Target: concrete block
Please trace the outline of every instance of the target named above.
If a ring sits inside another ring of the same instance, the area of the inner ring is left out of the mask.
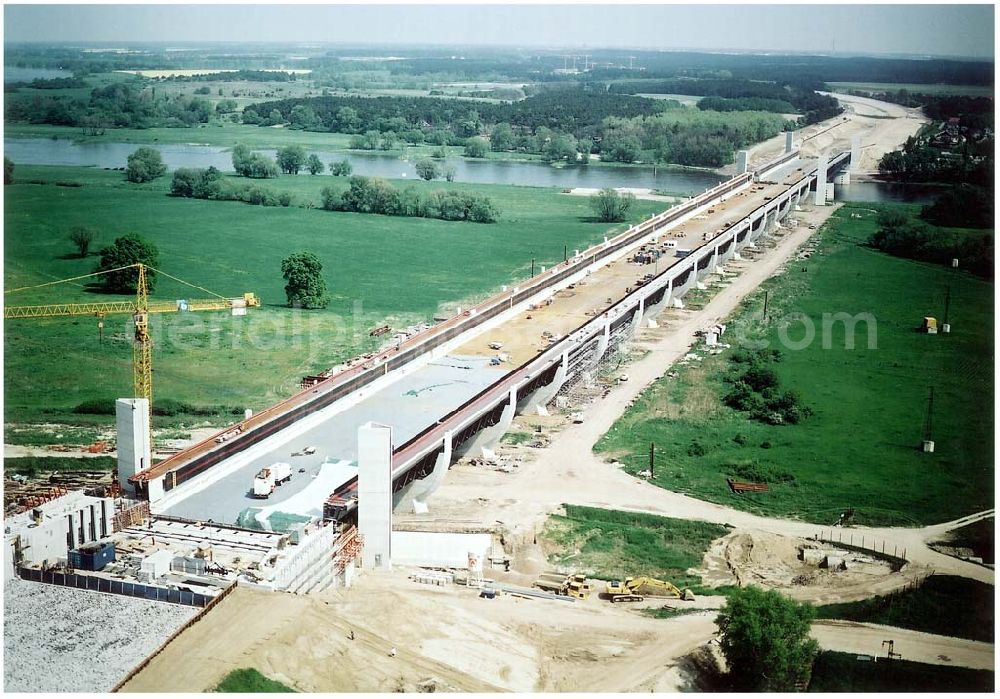
[[[823,552],[817,549],[803,549],[802,554],[802,561],[807,564],[819,566],[825,560],[826,556]]]

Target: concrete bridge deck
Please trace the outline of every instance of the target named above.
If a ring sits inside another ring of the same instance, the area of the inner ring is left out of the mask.
[[[370,420],[393,425],[397,453],[392,467],[397,478],[422,458],[425,463],[420,476],[428,475],[426,466],[442,453],[442,435],[447,427],[464,431],[464,440],[476,415],[495,411],[483,425],[493,425],[504,401],[515,404],[524,397],[513,394],[507,399],[507,385],[524,387],[539,379],[538,368],[549,372],[558,360],[541,334],[546,331],[558,346],[582,339],[581,328],[594,326],[603,317],[616,317],[616,327],[634,315],[634,306],[621,306],[631,298],[633,305],[640,280],[656,272],[661,297],[669,276],[684,276],[683,289],[669,289],[679,295],[697,279],[712,271],[721,250],[726,260],[735,252],[737,239],[745,244],[791,208],[792,198],[807,192],[816,163],[786,156],[771,166],[760,184],[743,183],[722,203],[714,199],[692,218],[662,227],[650,225],[640,240],[622,249],[619,259],[591,266],[588,273],[568,277],[561,287],[575,280],[572,288],[553,289],[532,298],[551,298],[551,303],[531,310],[512,304],[502,321],[457,334],[447,357],[424,356],[396,376],[391,374],[267,438],[264,443],[241,450],[217,463],[210,472],[168,493],[153,509],[182,517],[230,522],[246,507],[272,506],[299,494],[315,483],[323,461],[352,461],[355,457],[357,427]],[[293,463],[293,479],[265,502],[247,496],[256,470],[276,460]],[[655,232],[658,246],[665,240],[677,240],[677,247],[695,251],[689,258],[661,257],[655,264],[639,265],[627,260]],[[491,367],[486,359],[498,353],[487,345],[499,341],[510,362]],[[291,457],[291,453],[309,445],[318,447],[312,456]],[[694,271],[694,275],[669,271],[676,267]],[[646,298],[652,298],[657,291],[649,286]],[[450,442],[445,450],[451,459]]]

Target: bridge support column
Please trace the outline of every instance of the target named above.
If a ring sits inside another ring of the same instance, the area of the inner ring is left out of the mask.
[[[562,353],[560,364],[553,379],[548,385],[540,387],[521,400],[517,410],[518,414],[537,412],[539,406],[545,406],[553,399],[565,382],[568,375],[569,351],[567,350]]]
[[[640,297],[637,308],[633,316],[633,335],[638,331],[641,326],[645,309],[645,298]]]
[[[597,349],[595,353],[593,362],[589,368],[595,368],[603,358],[610,344],[610,320],[605,319],[603,334],[599,341]]]
[[[393,498],[392,493],[392,430],[390,426],[369,422],[358,428],[358,530],[364,541],[362,564],[363,570],[387,569],[391,568],[391,529]]]
[[[848,171],[848,177],[851,172],[856,173],[860,171],[861,159],[862,155],[861,140],[861,136],[855,136],[851,142],[850,165]]]
[[[429,509],[426,502],[427,498],[441,486],[452,462],[452,431],[446,431],[443,438],[442,452],[438,455],[431,473],[424,478],[413,482],[406,487],[399,498],[397,507],[408,507],[415,514],[426,514]]]
[[[785,154],[791,153],[793,149],[794,145],[794,131],[786,131],[785,134]]]
[[[517,410],[517,389],[513,387],[509,390],[508,402],[504,408],[499,420],[495,425],[486,427],[465,442],[455,453],[458,458],[473,454],[480,457],[485,457],[487,451],[493,450],[501,437],[505,434],[510,427]]]
[[[828,154],[825,152],[820,155],[817,172],[815,202],[816,206],[826,206],[827,186]]]

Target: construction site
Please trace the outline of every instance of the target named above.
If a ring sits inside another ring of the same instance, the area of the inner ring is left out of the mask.
[[[755,153],[741,152],[733,178],[586,250],[568,250],[565,261],[446,319],[396,335],[379,350],[305,379],[299,394],[154,459],[151,435],[152,380],[143,319],[155,310],[143,296],[123,311],[136,314],[136,393],[117,401],[116,474],[56,475],[46,484],[5,481],[5,688],[9,691],[208,691],[232,670],[250,667],[299,691],[704,691],[703,667],[720,663],[715,618],[726,597],[711,588],[759,585],[814,604],[861,600],[908,587],[934,573],[951,572],[993,584],[993,569],[940,554],[925,545],[939,529],[839,528],[761,516],[663,490],[595,457],[591,448],[648,385],[678,362],[691,362],[734,342],[725,320],[743,298],[786,265],[837,207],[834,184],[861,170],[863,144],[884,122],[876,116],[845,128],[846,138],[817,135],[806,148],[792,131]],[[555,566],[540,531],[565,502],[711,522],[727,527],[692,570],[704,583],[699,591],[636,571],[616,580],[599,579],[567,562]],[[910,660],[992,670],[992,644],[931,639],[895,630]],[[862,624],[848,638],[835,623],[818,621],[812,633],[826,649],[868,653],[885,632]],[[252,292],[220,303],[242,314],[260,304]],[[36,642],[39,633],[62,638],[55,649]],[[920,124],[886,120],[896,133]],[[733,493],[754,489],[754,483],[733,482]]]

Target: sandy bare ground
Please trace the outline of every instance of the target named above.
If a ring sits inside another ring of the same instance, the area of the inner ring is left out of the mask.
[[[885,657],[882,642],[890,639],[894,641],[894,652],[902,655],[901,659],[915,662],[966,667],[976,669],[994,670],[994,644],[963,639],[880,625],[837,620],[823,620],[813,623],[811,634],[823,649]]]
[[[421,683],[432,679],[439,691],[665,691],[683,688],[687,685],[675,662],[712,637],[716,630],[713,609],[664,620],[645,617],[635,608],[591,599],[578,604],[503,596],[493,600],[479,599],[477,590],[462,586],[432,587],[408,581],[405,570],[364,576],[353,589],[306,597],[238,589],[201,621],[183,634],[127,685],[123,691],[179,692],[210,689],[233,668],[252,667],[301,691],[415,691]]]
[[[861,174],[877,174],[877,164],[883,154],[900,148],[908,137],[916,134],[923,125],[930,122],[918,108],[914,109],[866,98],[837,93],[822,93],[829,94],[838,99],[845,108],[845,113],[832,119],[808,126],[796,131],[795,140],[804,156],[814,157],[825,151],[832,153],[850,149],[852,139],[856,136],[861,136],[862,160],[852,171]],[[764,162],[780,155],[784,149],[784,133],[752,148],[750,153],[752,162]]]

